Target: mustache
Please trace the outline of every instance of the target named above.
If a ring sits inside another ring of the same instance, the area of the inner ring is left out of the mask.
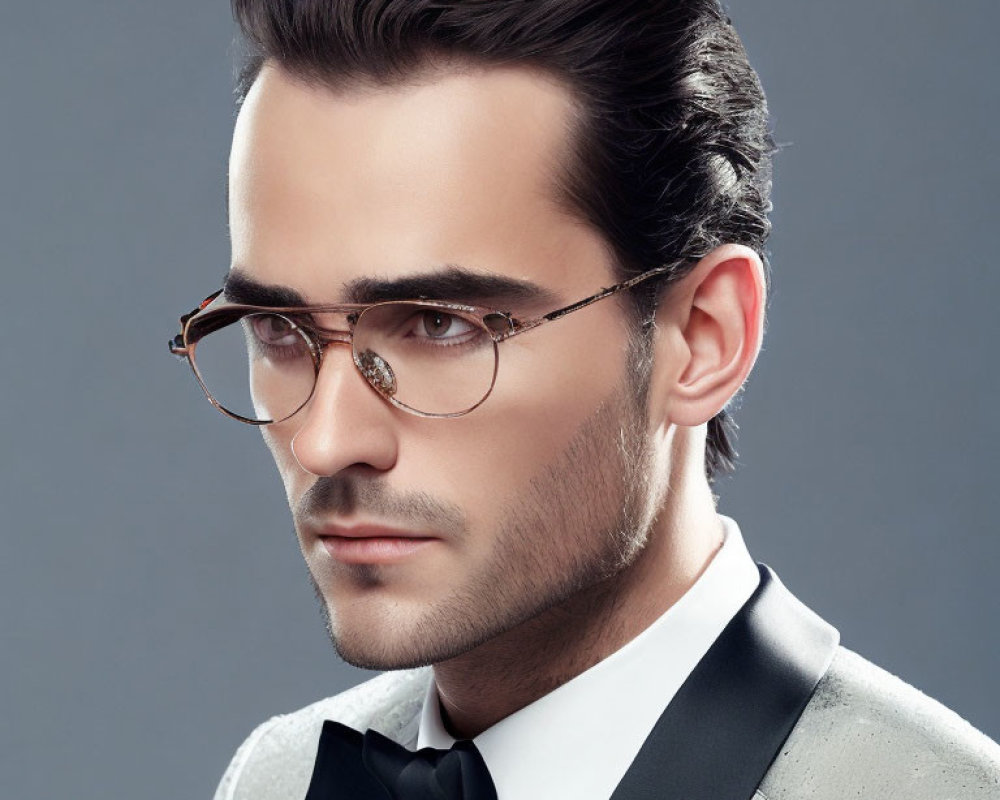
[[[465,515],[459,507],[443,501],[425,492],[398,493],[390,489],[382,479],[339,475],[319,478],[299,499],[291,510],[296,520],[320,520],[333,515],[344,516],[358,513],[380,519],[407,523],[456,535],[462,534],[466,529]]]

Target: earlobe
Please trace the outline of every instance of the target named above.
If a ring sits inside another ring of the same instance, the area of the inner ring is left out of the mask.
[[[674,326],[675,340],[684,342],[684,347],[675,348],[674,359],[678,360],[666,388],[668,403],[666,412],[669,422],[679,425],[692,426],[703,424],[716,415],[740,389],[753,367],[761,346],[766,291],[763,266],[760,257],[748,247],[729,244],[717,248],[704,257],[677,286],[662,310],[667,318],[662,323]]]

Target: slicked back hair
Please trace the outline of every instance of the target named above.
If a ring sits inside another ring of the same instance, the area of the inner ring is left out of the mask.
[[[772,141],[764,95],[739,38],[717,0],[231,0],[250,53],[237,85],[237,102],[241,104],[264,61],[272,61],[300,78],[336,86],[354,83],[399,84],[438,60],[483,64],[519,64],[543,69],[567,85],[579,109],[572,157],[560,182],[561,202],[606,237],[621,277],[677,261],[677,270],[632,296],[636,311],[646,327],[662,290],[688,273],[697,259],[722,243],[746,244],[761,255],[769,281],[765,245],[769,232]],[[734,467],[734,422],[725,408],[708,423],[704,471],[710,481]]]

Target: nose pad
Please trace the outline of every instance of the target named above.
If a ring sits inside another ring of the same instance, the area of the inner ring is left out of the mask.
[[[375,389],[386,397],[392,397],[397,390],[395,375],[389,363],[377,353],[370,349],[366,349],[358,355],[356,362],[362,374]]]

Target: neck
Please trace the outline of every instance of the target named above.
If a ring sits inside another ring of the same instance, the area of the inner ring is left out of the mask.
[[[644,544],[634,560],[618,574],[584,590],[520,625],[455,658],[436,664],[434,671],[444,722],[455,738],[472,738],[502,719],[561,686],[627,644],[671,607],[698,579],[722,544],[723,531],[703,469],[703,447],[697,447],[697,430],[683,428],[662,464],[657,464],[657,473],[665,476],[669,490]]]

